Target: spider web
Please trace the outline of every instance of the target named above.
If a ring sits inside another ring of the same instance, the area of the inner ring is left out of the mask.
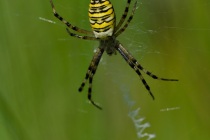
[[[157,48],[151,46],[153,45],[149,41],[150,36],[156,36],[160,35],[159,38],[163,41],[169,44],[173,44],[175,43],[183,47],[182,49],[188,51],[197,56],[197,51],[205,56],[207,53],[203,51],[203,47],[199,48],[198,47],[186,46],[180,43],[180,39],[166,34],[162,37],[162,33],[171,32],[175,32],[179,34],[183,33],[184,34],[191,34],[195,37],[197,33],[202,34],[210,34],[210,26],[205,23],[192,23],[188,25],[177,23],[177,25],[169,23],[162,24],[150,23],[150,27],[148,27],[146,21],[138,23],[134,22],[130,24],[127,30],[128,34],[124,35],[121,40],[127,43],[126,46],[130,52],[134,55],[141,54],[141,57],[137,60],[142,60],[146,56],[151,54],[156,55],[160,55],[164,57],[164,58],[168,58],[172,53],[163,52]],[[148,17],[146,18],[153,18],[155,14],[160,16],[170,15],[174,15],[184,13],[188,13],[189,7],[193,7],[193,4],[189,2],[190,3],[180,1],[180,3],[177,2],[177,10],[171,9],[160,11],[154,11],[158,13],[151,12],[147,13]],[[138,138],[142,138],[142,137],[147,135],[148,139],[158,137],[154,134],[150,134],[143,128],[145,127],[140,128],[139,126],[145,126],[149,127],[151,125],[136,125],[136,122],[141,123],[143,119],[139,118],[140,119],[134,119],[133,117],[140,113],[140,107],[135,110],[129,111],[129,115],[133,115],[132,119],[135,127],[136,127],[137,133]],[[166,112],[168,113],[173,111],[177,112],[183,107],[178,104],[169,104],[164,107],[160,108],[160,112]],[[124,84],[122,91],[125,96],[125,101],[128,102],[129,107],[133,105],[135,101],[129,97],[130,93],[125,87],[127,86]],[[199,6],[208,9],[210,5],[210,2],[203,0]],[[149,6],[154,1],[140,1],[143,3],[139,7]],[[138,36],[143,38],[141,41],[129,38],[132,37]],[[146,132],[144,133],[139,130],[143,130]],[[142,12],[140,7],[137,11],[139,10]],[[206,47],[207,44],[202,44]],[[207,23],[210,21],[206,19]],[[148,37],[149,38],[145,38],[145,36]],[[199,21],[199,17],[198,18]]]
[[[152,45],[150,41],[151,36],[155,36],[162,35],[163,32],[191,32],[195,35],[198,31],[205,32],[210,32],[210,27],[188,26],[183,25],[183,26],[178,25],[176,26],[173,25],[172,27],[170,23],[166,23],[162,25],[154,23],[149,23],[148,27],[147,23],[145,19],[153,18],[154,14],[155,15],[163,16],[178,13],[183,13],[187,12],[188,8],[186,7],[190,7],[190,3],[185,3],[180,1],[180,5],[178,5],[176,10],[170,10],[170,6],[168,10],[163,9],[160,11],[147,12],[148,17],[142,17],[141,22],[135,22],[132,21],[129,25],[126,31],[118,38],[133,55],[142,54],[137,60],[142,60],[145,56],[150,55],[159,55],[167,58],[169,56],[173,54],[164,52],[157,48]],[[140,110],[141,107],[133,108],[134,104],[136,104],[137,100],[130,98],[131,91],[129,86],[124,83],[119,84],[113,77],[112,80],[115,84],[116,83],[122,93],[124,100],[128,107],[128,115],[132,121],[136,129],[137,137],[140,139],[145,137],[149,140],[155,138],[157,135],[150,133],[146,131],[146,128],[151,127],[149,122],[144,122],[146,118],[140,117]],[[138,8],[134,17],[134,21],[137,17],[141,17],[141,13],[144,13],[145,10],[140,9],[146,7],[152,5],[154,1],[150,0],[141,0],[138,6]],[[164,112],[179,111],[182,107],[178,104],[169,105],[169,104],[164,107],[160,108],[159,112]],[[172,44],[178,40],[170,36],[161,36],[160,38],[164,41]],[[193,52],[200,51],[200,49],[193,48],[188,46],[185,46],[188,50]],[[210,2],[203,0],[203,8],[209,8]],[[108,62],[102,57],[100,65],[106,66]],[[41,17],[39,19],[47,22],[54,23],[54,22]],[[98,47],[98,43],[92,43],[96,49]],[[92,54],[83,54],[73,54],[76,55],[83,55],[92,56]],[[59,39],[64,41],[69,40],[65,38],[63,39]],[[108,70],[105,75],[110,73]],[[123,0],[124,4],[127,0]],[[142,38],[143,39],[139,41],[139,38]],[[138,38],[132,38],[137,36]],[[118,56],[119,58],[119,53]]]
[[[142,60],[145,56],[150,55],[160,55],[166,58],[173,54],[169,53],[163,52],[157,48],[153,47],[151,48],[152,44],[150,42],[149,38],[152,36],[156,36],[160,34],[161,41],[168,42],[168,44],[172,44],[176,43],[180,45],[185,49],[193,54],[197,52],[205,54],[207,52],[203,52],[202,48],[194,48],[191,46],[184,46],[178,43],[180,39],[169,35],[161,36],[163,32],[166,32],[191,33],[195,36],[197,33],[210,34],[210,25],[204,26],[200,26],[199,24],[191,25],[186,25],[182,23],[183,25],[178,24],[176,25],[171,25],[171,23],[166,23],[161,25],[159,24],[151,23],[149,28],[142,18],[142,22],[132,22],[126,31],[126,36],[124,33],[119,37],[121,41],[126,42],[125,46],[133,55],[142,54],[138,60]],[[135,128],[137,132],[137,137],[140,138],[146,137],[149,139],[155,138],[156,134],[151,134],[144,129],[150,127],[149,122],[142,123],[145,118],[137,117],[140,112],[140,107],[136,109],[131,109],[133,105],[134,105],[136,101],[130,97],[130,86],[126,85],[120,84],[120,89],[124,95],[124,99],[127,104],[129,108],[129,116],[133,122]],[[175,7],[179,7],[175,10],[171,10],[171,9],[160,11],[156,13],[149,12],[147,18],[153,18],[154,15],[158,15],[161,16],[185,13],[188,13],[189,7],[193,7],[192,3],[187,3],[181,2]],[[179,111],[182,107],[178,104],[169,104],[164,107],[160,108],[159,112],[166,112]],[[134,18],[135,19],[137,15],[139,10],[142,12],[140,7],[144,7],[152,4],[152,1],[141,1],[141,5],[140,5]],[[210,1],[202,1],[200,6],[204,8],[208,9],[210,5]],[[140,42],[139,39],[132,38],[137,36],[139,38],[143,38]]]

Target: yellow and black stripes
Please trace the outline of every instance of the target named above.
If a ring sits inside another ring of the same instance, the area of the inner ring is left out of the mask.
[[[109,0],[91,0],[91,2],[89,6],[89,19],[91,26],[93,30],[93,32],[96,38],[100,38],[103,39],[113,35],[116,20],[113,6]]]

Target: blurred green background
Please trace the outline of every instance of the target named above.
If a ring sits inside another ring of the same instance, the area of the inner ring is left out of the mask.
[[[24,1],[0,0],[1,15],[0,26],[1,30],[0,35],[0,140],[105,140],[131,140],[139,139],[138,132],[142,131],[138,127],[140,118],[146,118],[141,124],[149,123],[150,127],[144,129],[142,133],[153,134],[157,140],[203,140],[209,138],[210,123],[209,119],[210,111],[210,39],[210,0],[204,0],[140,0],[133,20],[126,31],[118,38],[122,43],[136,58],[147,69],[161,77],[170,78],[178,78],[180,82],[167,82],[154,80],[144,74],[144,76],[157,100],[153,101],[136,74],[127,64],[119,54],[111,57],[104,55],[94,78],[93,87],[93,99],[103,107],[103,112],[90,105],[87,99],[87,85],[82,93],[78,93],[78,88],[82,81],[89,64],[92,58],[94,49],[98,47],[98,42],[80,40],[76,38],[69,37],[65,30],[66,26],[53,16],[49,0]],[[59,0],[54,0],[55,8],[65,19],[82,28],[90,30],[87,11],[89,0]],[[112,0],[119,21],[126,4],[126,0]],[[136,110],[136,114],[132,114],[136,121],[131,119],[128,115]],[[141,139],[148,139],[147,136]]]

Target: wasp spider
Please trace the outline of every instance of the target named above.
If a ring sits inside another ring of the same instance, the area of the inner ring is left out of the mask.
[[[116,54],[117,50],[125,60],[130,66],[138,75],[143,84],[148,91],[152,98],[155,99],[151,91],[149,86],[143,77],[140,71],[142,71],[154,79],[157,79],[167,81],[179,81],[176,79],[172,79],[160,78],[143,68],[137,61],[122,45],[116,38],[127,28],[132,19],[136,9],[137,5],[137,0],[135,2],[130,15],[126,20],[129,10],[131,0],[127,0],[127,4],[124,10],[124,12],[118,24],[116,24],[116,18],[113,6],[109,0],[91,0],[89,6],[89,19],[92,31],[88,31],[77,27],[73,25],[60,16],[56,11],[52,0],[50,0],[51,5],[53,10],[54,16],[64,23],[69,28],[65,28],[70,36],[75,37],[80,39],[91,40],[95,40],[99,41],[99,46],[96,51],[89,66],[86,74],[84,80],[79,88],[79,92],[81,92],[86,84],[87,80],[89,80],[88,97],[89,101],[95,106],[100,109],[103,109],[93,101],[91,97],[93,77],[97,69],[97,67],[105,50],[108,55]],[[70,29],[76,32],[84,34],[85,35],[79,35],[71,32]]]

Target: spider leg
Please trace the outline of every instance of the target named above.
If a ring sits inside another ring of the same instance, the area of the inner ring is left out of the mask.
[[[154,96],[151,91],[149,86],[146,81],[143,77],[141,73],[138,68],[139,67],[136,67],[135,63],[133,63],[129,56],[130,55],[127,50],[123,48],[121,44],[120,44],[116,46],[116,48],[118,51],[123,57],[130,66],[131,68],[135,70],[135,71],[139,76],[146,89],[150,92],[149,93],[153,99],[154,101]]]
[[[92,99],[92,85],[93,77],[97,69],[97,67],[99,63],[101,58],[104,51],[104,49],[100,48],[98,48],[95,53],[92,60],[87,72],[84,80],[81,85],[79,89],[79,91],[80,93],[83,89],[87,80],[89,79],[88,97],[89,101],[96,107],[99,109],[103,109],[95,103]]]
[[[138,70],[141,70],[148,75],[153,78],[156,79],[167,81],[179,81],[175,79],[172,79],[160,78],[148,71],[143,68],[131,54],[120,44],[115,46],[118,51],[123,57],[130,66],[130,67],[134,69],[139,76],[146,89],[148,90],[153,99],[154,99],[154,97],[151,91],[149,86],[146,81],[143,77],[140,71]]]
[[[65,25],[66,23],[66,26],[73,30],[78,32],[81,33],[92,35],[93,35],[93,32],[92,31],[88,31],[83,29],[78,28],[78,27],[73,25],[67,21],[56,12],[55,7],[52,1],[53,0],[50,0],[51,5],[53,10],[54,16],[64,23]]]
[[[178,79],[174,79],[162,78],[157,76],[153,74],[149,71],[142,67],[134,57],[121,45],[123,44],[119,44],[120,52],[121,50],[124,54],[125,55],[129,58],[130,62],[131,60],[132,62],[137,68],[141,70],[146,74],[154,79],[166,81],[178,81]]]
[[[124,22],[126,18],[129,11],[129,7],[131,2],[131,0],[127,0],[127,4],[125,8],[124,12],[119,22],[115,28],[115,32],[119,29]]]
[[[178,81],[178,79],[172,79],[162,78],[157,76],[153,74],[149,71],[148,71],[139,64],[136,59],[132,56],[130,57],[132,58],[130,58],[133,63],[141,70],[146,74],[153,78],[154,79],[166,81]]]
[[[121,33],[125,31],[125,29],[126,29],[133,18],[133,16],[135,12],[137,5],[137,1],[136,1],[133,7],[132,12],[124,26],[119,30],[115,33],[115,37],[119,36]]]
[[[67,28],[66,27],[67,32],[70,36],[75,37],[80,39],[89,40],[100,40],[97,38],[88,36],[84,36],[78,35],[74,33],[70,32],[71,31]]]
[[[93,73],[91,77],[90,75],[89,82],[88,94],[88,98],[91,103],[96,107],[101,110],[103,109],[92,100],[92,93],[91,95],[92,91],[92,85],[93,77]]]

